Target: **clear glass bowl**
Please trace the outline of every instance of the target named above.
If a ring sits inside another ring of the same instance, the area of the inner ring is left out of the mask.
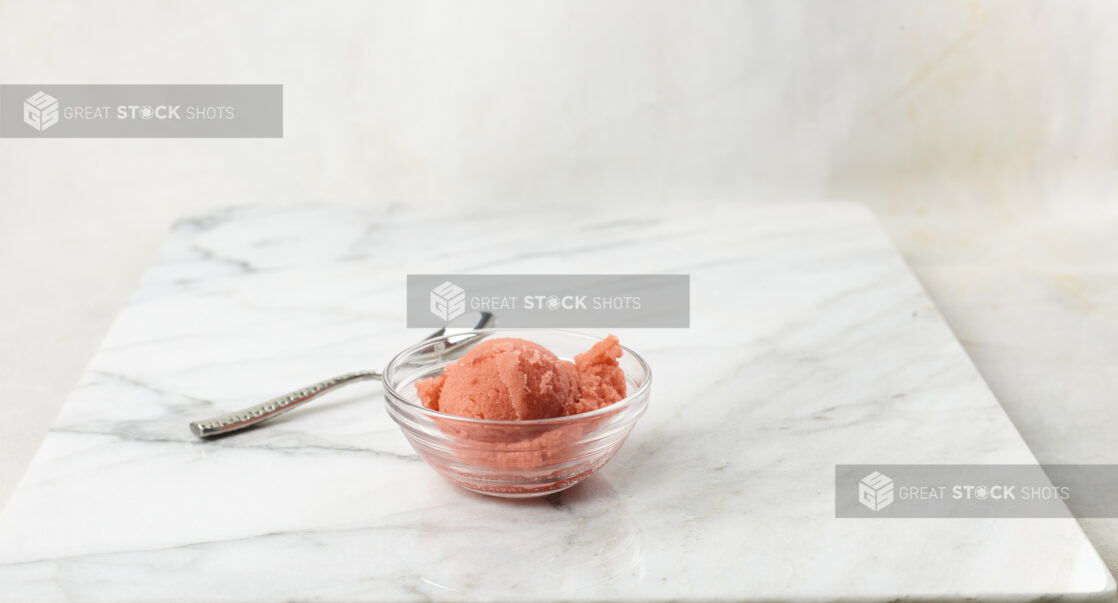
[[[470,419],[426,409],[419,400],[414,382],[441,374],[445,366],[462,357],[474,345],[487,338],[514,337],[536,342],[567,361],[590,348],[599,338],[564,330],[485,329],[429,340],[405,350],[392,359],[384,370],[383,383],[388,414],[398,423],[416,452],[434,469],[457,484],[475,492],[504,497],[541,496],[569,488],[601,468],[614,456],[648,406],[651,372],[644,360],[627,347],[619,360],[626,377],[627,398],[596,411],[559,418],[521,421]]]

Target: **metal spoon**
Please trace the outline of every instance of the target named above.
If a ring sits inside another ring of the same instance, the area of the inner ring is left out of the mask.
[[[369,380],[382,380],[382,374],[375,370],[353,372],[331,378],[253,406],[223,416],[189,423],[191,432],[200,438],[208,438],[232,433],[266,421],[304,404],[328,392],[353,383]],[[491,313],[481,312],[479,321],[474,329],[489,328],[495,324],[495,317]],[[444,345],[432,352],[444,353],[450,349],[474,344],[473,339],[467,338],[456,342]],[[446,328],[441,328],[422,340],[425,341],[444,336]]]

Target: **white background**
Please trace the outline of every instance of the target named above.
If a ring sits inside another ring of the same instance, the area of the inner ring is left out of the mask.
[[[0,4],[0,83],[282,83],[285,96],[285,137],[281,140],[0,140],[0,461],[0,504],[7,498],[69,390],[174,217],[216,206],[248,203],[501,204],[513,211],[522,204],[645,205],[668,201],[729,200],[746,204],[840,198],[869,204],[878,214],[1042,462],[1118,462],[1118,159],[1118,4],[1110,2],[522,2],[75,2],[6,0]],[[1112,569],[1118,568],[1118,522],[1097,520],[1084,525]]]

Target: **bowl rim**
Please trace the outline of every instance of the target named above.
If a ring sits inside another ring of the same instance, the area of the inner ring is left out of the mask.
[[[577,331],[564,329],[528,328],[496,328],[464,330],[427,340],[408,347],[394,355],[385,366],[382,372],[382,385],[388,405],[395,402],[428,417],[444,420],[451,420],[474,424],[496,426],[537,426],[558,425],[580,421],[624,409],[634,405],[640,400],[647,400],[647,395],[652,379],[652,370],[643,357],[625,345],[621,345],[622,350],[634,359],[641,368],[645,378],[635,392],[629,392],[623,399],[593,411],[566,416],[543,419],[509,420],[481,419],[461,416],[429,409],[424,406],[408,401],[393,385],[389,377],[397,363],[407,356],[438,342],[474,333],[495,335],[504,334],[514,338],[516,333],[543,333],[571,335],[596,343],[605,338]]]

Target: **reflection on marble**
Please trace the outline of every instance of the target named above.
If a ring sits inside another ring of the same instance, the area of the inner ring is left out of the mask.
[[[832,485],[834,463],[963,463],[1032,462],[1032,456],[921,289],[868,212],[854,205],[819,204],[760,208],[714,207],[700,215],[647,209],[639,216],[558,209],[492,212],[341,208],[241,208],[181,222],[112,329],[0,519],[0,600],[294,599],[365,600],[501,598],[578,600],[753,598],[884,600],[907,596],[986,599],[1037,598],[1068,594],[1108,600],[1114,583],[1074,520],[835,520]],[[444,482],[415,457],[382,408],[377,385],[359,386],[286,416],[267,428],[212,442],[194,441],[185,427],[188,420],[232,409],[340,371],[377,366],[419,334],[404,329],[404,275],[410,272],[598,272],[604,254],[615,272],[692,274],[692,329],[624,331],[619,335],[649,360],[657,379],[650,409],[618,456],[594,480],[547,500],[513,503],[472,495]]]
[[[447,593],[475,598],[564,598],[581,591],[592,591],[624,576],[643,576],[642,533],[623,499],[608,480],[595,476],[567,493],[542,499],[510,500],[467,494],[473,504],[459,508],[438,507],[425,509],[417,518],[415,529],[398,542],[398,547],[418,553],[411,570],[422,582]],[[447,534],[475,534],[477,538],[445,538]]]

